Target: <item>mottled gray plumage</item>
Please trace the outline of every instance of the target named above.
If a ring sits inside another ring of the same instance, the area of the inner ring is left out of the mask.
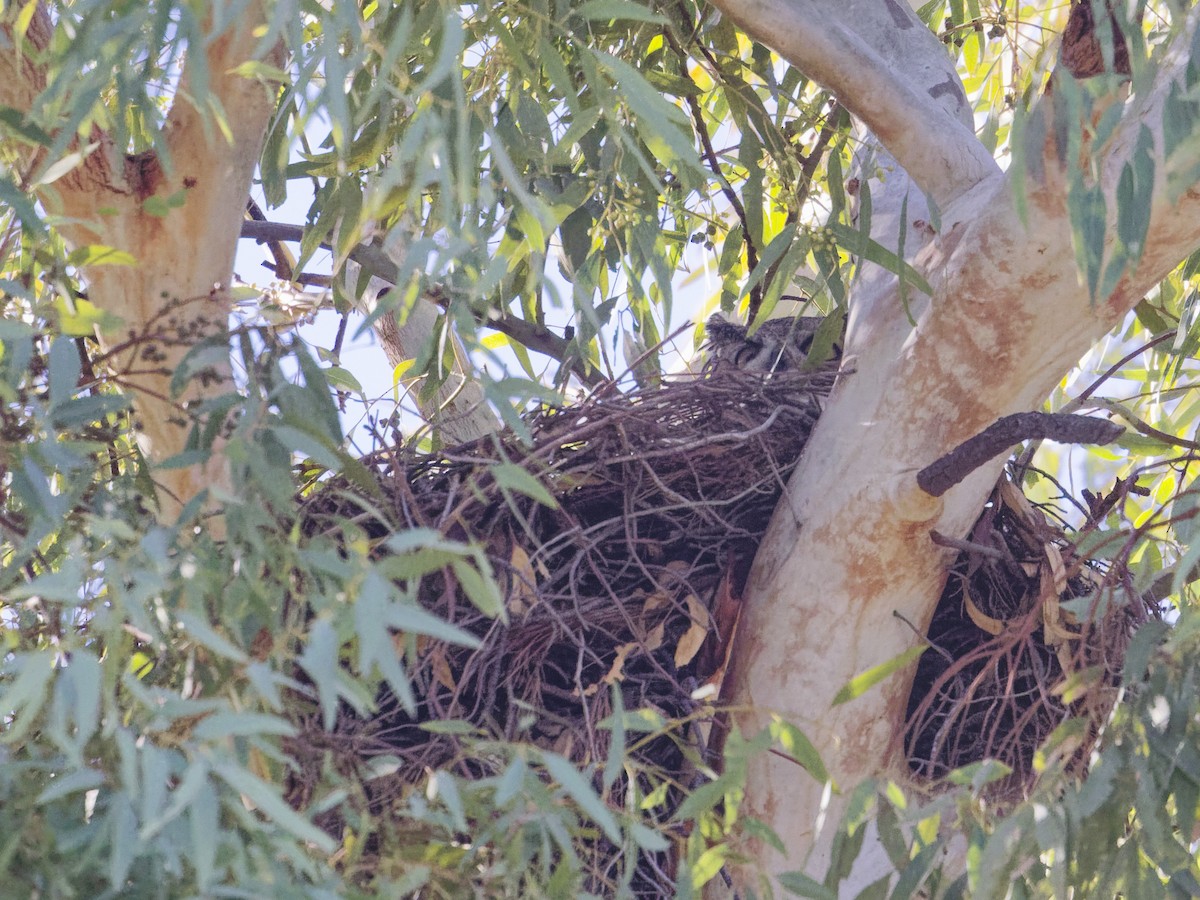
[[[760,372],[786,371],[799,367],[805,360],[818,326],[823,322],[822,317],[804,317],[771,319],[763,322],[753,335],[748,335],[747,327],[726,321],[720,314],[713,314],[706,324],[707,346],[715,359],[729,362],[745,371]]]

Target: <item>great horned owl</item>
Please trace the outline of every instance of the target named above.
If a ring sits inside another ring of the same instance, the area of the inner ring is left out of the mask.
[[[752,336],[748,336],[748,327],[726,321],[720,314],[713,314],[706,324],[707,346],[715,359],[730,362],[741,370],[764,373],[791,370],[800,366],[806,358],[818,326],[823,321],[821,317],[803,317],[770,319],[762,323]]]

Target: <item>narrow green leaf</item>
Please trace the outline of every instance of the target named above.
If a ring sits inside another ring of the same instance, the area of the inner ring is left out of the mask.
[[[714,808],[717,804],[722,802],[730,789],[732,783],[728,775],[722,775],[715,780],[700,785],[685,796],[683,801],[672,816],[673,821],[682,822],[692,821],[698,818],[703,813]]]
[[[390,606],[387,621],[389,626],[408,633],[424,635],[474,649],[481,645],[479,640],[469,633],[418,606],[404,603],[395,603]]]
[[[451,564],[456,578],[470,601],[482,612],[490,617],[505,617],[504,602],[497,585],[489,572],[482,572],[465,559],[455,559]],[[486,561],[480,557],[479,562],[486,565]]]
[[[68,261],[72,266],[81,267],[89,266],[110,265],[132,266],[137,264],[137,258],[130,253],[102,245],[88,245],[77,248],[69,254]]]
[[[126,793],[121,792],[112,797],[108,821],[110,854],[108,868],[108,876],[111,887],[118,890],[122,887],[139,849],[137,837],[137,817],[131,801]]]
[[[919,896],[918,891],[928,877],[943,849],[943,845],[939,840],[922,848],[908,863],[900,872],[900,877],[896,882],[891,895],[894,900],[906,900],[913,897]]]
[[[6,668],[9,674],[15,669],[17,673],[16,678],[6,677],[7,687],[0,695],[0,707],[5,718],[5,726],[0,736],[4,743],[12,744],[21,741],[29,729],[37,721],[45,700],[46,690],[54,670],[54,654],[46,652],[14,656]]]
[[[524,759],[518,756],[513,759],[497,783],[495,797],[495,802],[498,807],[504,807],[518,795],[522,788],[528,767]]]
[[[144,823],[139,833],[139,839],[143,841],[151,840],[168,824],[185,812],[201,794],[212,798],[213,792],[208,776],[210,771],[208,765],[199,759],[188,767],[182,779],[170,794],[170,802],[162,812]]]
[[[611,688],[610,695],[612,699],[612,712],[605,722],[611,731],[608,754],[603,774],[602,783],[606,791],[612,787],[623,770],[626,748],[626,735],[624,725],[624,715],[625,711],[622,691],[619,684],[614,683]]]
[[[320,465],[334,472],[340,471],[341,460],[336,448],[330,447],[320,436],[309,433],[304,429],[293,427],[289,425],[278,424],[271,426],[271,433],[289,450],[301,453]]]
[[[513,463],[502,463],[492,466],[489,470],[499,485],[503,488],[514,491],[529,497],[539,503],[552,509],[558,509],[558,502],[544,485],[524,468]]]
[[[798,871],[781,873],[778,879],[781,886],[792,895],[817,900],[837,900],[838,894],[836,890],[818,882],[802,872]]]
[[[772,723],[771,728],[773,737],[778,740],[784,751],[798,762],[814,779],[823,784],[829,780],[829,776],[818,751],[803,732],[792,724],[781,720]]]
[[[198,740],[216,740],[231,736],[250,736],[261,735],[290,736],[296,733],[296,726],[282,718],[266,714],[241,711],[237,712],[230,711],[205,717],[193,731],[193,736]]]
[[[191,840],[190,859],[196,871],[199,892],[203,894],[214,879],[218,840],[220,835],[219,816],[219,806],[216,793],[210,788],[196,794],[188,809],[189,830]],[[208,788],[208,781],[205,777],[204,784]]]
[[[100,787],[105,784],[107,780],[104,774],[90,769],[83,769],[59,775],[37,796],[36,802],[40,804],[47,804],[66,796]]]
[[[698,891],[721,871],[728,856],[729,846],[721,843],[706,849],[691,866],[690,877],[692,889]]]
[[[301,840],[312,843],[323,853],[331,853],[337,846],[330,836],[310,823],[287,804],[274,787],[261,780],[243,768],[230,764],[217,765],[215,771],[229,786],[255,805],[260,812],[286,831]]]
[[[99,660],[91,653],[85,650],[73,652],[70,662],[60,673],[55,686],[55,705],[62,718],[64,744],[74,752],[80,752],[99,726],[100,708],[100,691],[102,680]]]
[[[421,730],[434,734],[483,736],[485,732],[476,725],[464,720],[446,720],[423,721],[420,725]]]
[[[546,751],[542,756],[547,771],[564,789],[590,819],[601,827],[607,837],[615,843],[620,841],[620,829],[612,813],[603,803],[590,784],[571,762],[563,757]]]
[[[932,289],[922,275],[908,263],[858,229],[839,222],[831,222],[828,227],[832,231],[840,246],[849,252],[875,264],[899,276],[902,272],[905,281],[927,295],[932,296]]]
[[[638,135],[655,155],[667,162],[674,162],[690,167],[699,167],[699,161],[692,135],[690,123],[681,109],[666,100],[645,78],[640,71],[628,63],[606,52],[593,50],[593,54],[601,66],[607,70],[620,86],[621,94],[639,121]]]
[[[317,689],[325,728],[332,729],[336,716],[339,692],[338,687],[339,664],[338,655],[339,645],[335,631],[327,618],[317,618],[310,628],[307,643],[299,661]]]
[[[21,222],[23,228],[26,232],[33,233],[45,231],[45,225],[38,213],[29,195],[17,187],[8,175],[1,175],[0,180],[0,207],[5,207],[13,211]]]
[[[833,701],[834,706],[845,703],[860,696],[872,687],[913,662],[923,654],[929,645],[922,644],[910,648],[896,657],[869,670],[855,677],[837,693]]]
[[[358,394],[363,394],[362,385],[352,372],[340,366],[333,366],[323,370],[326,378],[333,387],[351,391]]]
[[[665,24],[666,20],[663,16],[640,4],[625,0],[588,0],[576,10],[576,14],[588,19],[603,21],[626,20],[658,23]]]
[[[793,224],[789,224],[774,238],[761,253],[758,264],[751,273],[742,291],[742,296],[748,296],[753,289],[769,272],[784,254],[790,246],[795,237],[797,226]]]
[[[670,841],[659,831],[637,822],[633,822],[630,826],[630,833],[635,844],[641,849],[651,853],[663,852],[671,846]]]
[[[177,614],[178,622],[190,636],[203,646],[219,655],[237,662],[247,662],[248,658],[244,652],[197,615],[186,611],[182,611]]]
[[[73,340],[59,336],[52,341],[48,357],[49,373],[49,400],[52,408],[61,404],[70,399],[78,389],[78,383],[81,373],[81,364],[78,350]]]

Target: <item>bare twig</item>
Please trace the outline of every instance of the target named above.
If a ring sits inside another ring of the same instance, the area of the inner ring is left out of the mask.
[[[759,260],[756,242],[757,235],[752,232],[743,203],[721,170],[720,161],[712,143],[699,100],[690,92],[685,98],[696,134],[700,140],[705,160],[718,181],[722,193],[733,210],[742,227],[748,273],[753,273]],[[666,32],[668,41],[677,54],[680,76],[694,84],[687,70],[686,60],[689,54],[679,43],[673,32],[669,28]],[[749,306],[749,321],[753,320],[761,306],[765,279],[760,279],[750,291]]]
[[[1005,416],[919,472],[916,481],[926,493],[936,497],[942,495],[988,461],[1019,442],[1030,439],[1048,439],[1071,443],[1110,443],[1125,431],[1118,423],[1084,416],[1029,412]]]
[[[532,323],[518,317],[493,311],[486,315],[476,314],[477,321],[482,325],[504,334],[526,347],[554,359],[567,366],[581,382],[590,387],[595,387],[607,380],[599,372],[586,369],[571,351],[571,340],[553,333],[543,325]],[[380,279],[394,285],[400,281],[400,270],[381,248],[366,244],[359,244],[349,252],[349,258]],[[299,242],[303,236],[304,227],[287,223],[247,220],[242,223],[241,237],[262,242],[283,241]],[[434,285],[427,292],[428,299],[445,309],[451,300],[440,286]],[[320,246],[331,250],[331,244],[324,240]]]

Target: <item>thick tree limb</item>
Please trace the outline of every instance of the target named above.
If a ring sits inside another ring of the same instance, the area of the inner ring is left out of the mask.
[[[1035,412],[1026,412],[1004,416],[916,474],[917,481],[922,490],[934,497],[941,496],[987,462],[1025,440],[1052,440],[1067,443],[1086,443],[1105,444],[1117,439],[1126,430],[1118,423],[1086,416]]]
[[[53,33],[53,23],[44,3],[38,3],[33,13],[22,42],[14,32],[15,21],[23,6],[18,4],[6,4],[5,9],[0,12],[0,30],[9,46],[0,53],[0,105],[26,112],[31,109],[34,101],[46,85],[45,67],[36,60],[36,56],[45,50]],[[22,43],[27,43],[33,52],[17,52]]]
[[[958,197],[916,260],[935,294],[915,315],[915,329],[902,321],[895,282],[878,269],[856,284],[851,297],[850,371],[835,388],[755,560],[734,653],[728,700],[735,709],[757,711],[734,716],[744,733],[755,733],[776,714],[797,724],[812,741],[844,795],[858,782],[882,774],[903,780],[908,769],[896,753],[909,687],[908,675],[894,676],[846,704],[832,705],[837,692],[856,675],[901,656],[917,640],[896,614],[924,629],[939,596],[949,552],[930,541],[931,529],[949,537],[967,534],[1002,466],[995,460],[979,468],[938,499],[918,487],[913,462],[939,458],[1001,417],[1039,406],[1069,368],[1162,278],[1200,244],[1200,187],[1167,183],[1168,175],[1198,171],[1200,149],[1193,141],[1164,157],[1162,127],[1169,97],[1185,83],[1200,11],[1194,7],[1161,56],[1155,76],[1126,104],[1113,136],[1101,147],[1085,146],[1085,170],[1098,170],[1108,212],[1106,254],[1115,248],[1119,176],[1150,134],[1155,175],[1144,251],[1136,267],[1126,270],[1111,295],[1092,301],[1077,272],[1066,198],[1068,177],[1054,145],[1030,147],[1026,155],[1041,156],[1042,171],[1024,176],[1027,216],[1017,214],[1011,176],[988,178]],[[771,826],[789,849],[790,859],[762,847],[760,859],[775,873],[801,867],[819,881],[826,875],[842,799],[823,800],[823,787],[780,760],[766,757],[751,762],[744,811]],[[790,32],[796,21],[775,4],[721,1],[726,9],[772,10],[771,35]],[[853,897],[879,875],[856,874],[839,888]],[[933,135],[944,118],[911,119],[907,127]],[[774,42],[805,42],[822,24],[805,19],[812,27]],[[902,163],[915,158],[908,147],[895,153]],[[1053,115],[1052,98],[1042,101],[1046,116]],[[747,870],[739,887],[756,886]]]
[[[121,320],[121,328],[100,336],[103,347],[129,346],[129,350],[109,356],[123,386],[133,393],[141,446],[151,464],[161,462],[183,451],[191,426],[187,404],[232,385],[228,361],[216,363],[179,398],[172,396],[171,379],[192,347],[209,336],[225,335],[231,304],[228,292],[240,220],[267,124],[274,108],[274,88],[233,73],[237,66],[261,51],[255,31],[266,20],[260,3],[251,3],[200,46],[190,48],[182,81],[164,128],[168,159],[150,152],[126,157],[116,152],[109,137],[95,128],[90,138],[98,147],[76,168],[37,195],[50,212],[64,217],[59,232],[72,247],[96,243],[129,252],[138,265],[84,267],[90,301]],[[26,113],[47,82],[39,50],[47,44],[54,26],[43,8],[37,9],[27,36],[26,51],[0,54],[0,99]],[[217,452],[205,466],[156,470],[161,512],[169,519],[197,492],[228,483],[226,464]],[[208,90],[203,98],[224,112],[230,140],[194,106],[190,88],[193,71],[201,55],[208,70]],[[146,211],[146,199],[183,198],[163,216]],[[1,27],[11,40],[13,18],[6,16]],[[277,47],[273,62],[283,63]]]
[[[754,36],[762,40],[820,84],[833,91],[850,112],[864,122],[914,180],[942,209],[1000,169],[965,121],[950,110],[963,100],[957,78],[924,84],[929,73],[902,65],[912,57],[896,51],[897,46],[929,32],[907,5],[891,0],[870,3],[829,0],[715,0],[714,4]]]

